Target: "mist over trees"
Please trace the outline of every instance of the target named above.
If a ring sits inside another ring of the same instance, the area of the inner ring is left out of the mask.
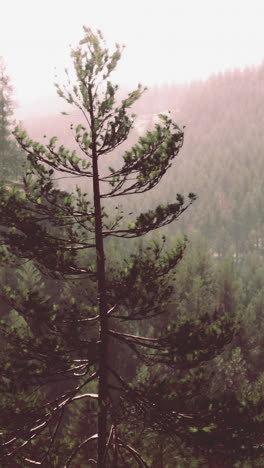
[[[3,58],[0,57],[0,182],[7,179],[15,181],[22,175],[23,153],[21,149],[17,144],[12,136],[11,132],[14,127],[14,120],[13,116],[14,106],[12,94],[13,91]]]
[[[264,87],[263,83],[264,63],[261,67],[250,68],[242,71],[236,70],[213,76],[206,81],[179,87],[173,85],[150,90],[142,99],[146,104],[146,109],[151,109],[154,114],[169,107],[179,123],[186,126],[184,145],[179,165],[168,175],[168,179],[162,188],[162,193],[168,197],[175,183],[179,189],[192,190],[200,196],[191,215],[184,215],[178,224],[182,224],[181,231],[189,233],[193,231],[202,233],[207,239],[213,251],[223,256],[228,252],[240,255],[247,251],[263,253],[263,206],[262,202],[264,161],[263,154],[263,121]]]
[[[1,209],[1,296],[0,356],[2,372],[0,381],[1,403],[1,459],[5,466],[89,467],[110,468],[136,467],[163,468],[183,467],[244,468],[263,466],[263,416],[264,412],[263,333],[264,279],[263,254],[263,150],[264,66],[240,71],[232,71],[186,86],[168,85],[143,92],[142,86],[125,97],[107,79],[120,58],[120,47],[110,56],[99,36],[87,29],[85,38],[73,54],[79,87],[66,90],[57,85],[60,95],[86,113],[86,120],[73,114],[23,123],[30,136],[22,129],[16,131],[17,140],[27,156],[27,170],[24,176],[24,192],[21,188],[22,176],[14,172],[20,150],[11,135],[12,94],[6,72],[3,68],[0,104],[4,132],[1,137],[2,161]],[[100,73],[105,73],[103,93],[98,93],[93,83]],[[187,204],[179,193],[191,194]],[[83,53],[87,44],[91,55]],[[178,160],[169,167],[176,155]],[[100,155],[99,174],[97,164]]]
[[[263,253],[263,210],[262,201],[264,161],[262,154],[264,142],[262,129],[263,123],[264,87],[263,82],[264,64],[258,67],[231,71],[213,76],[204,82],[195,82],[188,85],[167,85],[149,89],[133,107],[137,117],[129,143],[135,142],[139,135],[153,126],[158,113],[171,109],[172,116],[184,129],[184,144],[178,164],[168,174],[165,181],[150,196],[154,206],[157,202],[161,191],[166,200],[170,200],[175,186],[179,192],[192,191],[199,195],[195,207],[190,213],[183,215],[177,224],[180,233],[199,232],[206,237],[213,251],[222,256],[229,252],[239,256],[246,251]],[[41,127],[51,134],[54,125],[70,144],[70,134],[65,134],[65,123],[58,117],[50,116],[39,120],[25,123],[34,137],[42,137]],[[132,208],[136,209],[136,200],[130,201],[129,205],[133,204]]]

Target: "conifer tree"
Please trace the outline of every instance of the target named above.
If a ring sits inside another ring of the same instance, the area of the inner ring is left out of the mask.
[[[12,95],[13,91],[9,77],[6,72],[4,61],[0,59],[0,181],[10,179],[15,182],[20,174],[21,177],[22,171],[22,152],[12,137],[12,126],[13,106]]]
[[[85,28],[84,38],[72,54],[77,83],[72,86],[70,81],[63,87],[56,85],[58,94],[80,111],[83,117],[81,123],[72,128],[77,150],[69,150],[53,136],[47,144],[33,142],[23,130],[16,129],[16,139],[28,156],[28,167],[24,179],[24,191],[1,188],[1,235],[2,261],[6,263],[32,262],[46,280],[46,288],[34,285],[22,291],[17,284],[5,284],[1,296],[23,319],[23,326],[10,325],[10,320],[2,321],[1,332],[6,352],[1,357],[3,373],[1,383],[3,420],[1,424],[2,458],[5,464],[56,466],[96,466],[100,468],[124,466],[148,466],[141,453],[130,442],[133,432],[149,430],[158,434],[173,434],[191,444],[209,445],[217,429],[212,408],[194,415],[184,411],[189,406],[181,400],[184,393],[189,400],[193,388],[190,376],[180,382],[178,392],[174,387],[173,369],[183,373],[216,356],[233,337],[233,317],[221,310],[215,310],[198,318],[179,323],[171,316],[166,320],[172,288],[171,276],[185,250],[185,241],[181,241],[172,249],[164,251],[164,242],[151,241],[147,248],[131,254],[114,266],[106,252],[109,240],[134,239],[174,222],[196,198],[190,193],[187,203],[179,193],[172,203],[162,204],[144,213],[124,218],[118,206],[114,216],[107,201],[147,193],[157,185],[170,167],[183,145],[183,132],[168,115],[160,115],[160,122],[117,161],[113,154],[114,150],[126,140],[134,123],[130,108],[145,90],[140,85],[118,104],[116,97],[118,87],[112,84],[109,77],[120,59],[122,49],[118,44],[111,55],[105,47],[102,35]],[[153,378],[146,382],[126,377],[120,355],[126,359],[137,359],[137,366],[131,366],[131,374],[144,373],[144,366],[156,366],[156,376],[168,367],[168,379]],[[85,400],[87,414],[80,435],[76,429],[68,440],[62,427],[69,426],[69,414]],[[87,190],[83,191],[81,183],[74,192],[66,192],[55,182],[62,177],[72,177],[86,182]],[[157,316],[163,316],[164,330],[155,330]],[[107,154],[112,155],[111,168],[103,161]],[[91,200],[86,193],[90,190],[93,195]]]

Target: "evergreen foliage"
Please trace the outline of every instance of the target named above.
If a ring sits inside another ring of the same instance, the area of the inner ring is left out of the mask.
[[[13,182],[18,180],[22,173],[23,153],[19,147],[11,136],[13,110],[12,91],[13,93],[12,87],[10,84],[10,80],[6,72],[4,61],[0,59],[0,182],[10,180]]]
[[[170,106],[173,115],[181,125],[186,125],[185,142],[181,159],[175,171],[171,171],[165,184],[161,184],[160,191],[155,194],[158,199],[162,190],[164,200],[169,200],[172,188],[177,184],[178,190],[192,190],[200,195],[191,216],[184,215],[178,224],[183,232],[199,232],[205,236],[214,252],[221,256],[225,256],[227,252],[239,257],[250,251],[263,255],[263,228],[264,224],[262,203],[264,162],[262,155],[264,146],[262,127],[263,123],[264,89],[263,85],[264,63],[260,65],[242,70],[231,70],[211,76],[208,80],[181,86],[174,84],[149,90],[139,102],[136,111],[142,114],[147,128],[155,115]],[[144,109],[148,109],[148,113],[144,113]]]
[[[188,264],[183,264],[182,276],[173,278],[186,247],[186,240],[179,241],[172,249],[165,251],[165,238],[162,242],[152,241],[117,262],[110,252],[122,239],[137,238],[173,222],[194,202],[196,196],[190,192],[187,202],[178,193],[174,202],[161,204],[131,218],[123,217],[118,206],[114,215],[107,202],[120,196],[144,194],[155,187],[163,178],[183,145],[183,132],[168,115],[160,115],[160,122],[129,150],[124,151],[118,166],[106,168],[100,161],[125,141],[133,124],[132,106],[145,90],[140,86],[117,105],[115,97],[118,89],[109,79],[121,56],[121,47],[117,45],[112,55],[105,47],[101,33],[85,29],[84,38],[72,53],[77,85],[56,86],[60,96],[79,109],[84,118],[80,124],[72,128],[77,150],[69,150],[54,137],[44,144],[33,141],[22,129],[16,128],[16,139],[28,156],[28,165],[24,180],[24,191],[2,187],[0,201],[2,262],[11,269],[6,271],[1,296],[7,306],[1,322],[2,347],[1,352],[1,415],[2,461],[7,466],[43,465],[47,466],[115,468],[127,466],[155,467],[158,459],[169,467],[172,447],[178,447],[172,463],[180,462],[181,449],[195,459],[224,459],[228,453],[230,460],[256,458],[263,452],[263,398],[255,392],[241,395],[233,390],[229,392],[214,391],[211,382],[215,361],[222,370],[221,353],[228,350],[237,329],[236,288],[230,271],[230,281],[212,280],[213,275],[207,251],[201,248],[192,286],[188,277]],[[87,192],[92,191],[91,199],[78,185],[73,193],[62,190],[55,180],[66,176],[87,180]],[[242,360],[241,353],[233,351],[232,369]],[[15,277],[8,274],[14,268],[19,268]]]

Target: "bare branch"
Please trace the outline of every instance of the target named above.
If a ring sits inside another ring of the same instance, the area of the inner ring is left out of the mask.
[[[24,460],[31,464],[37,465],[41,465],[42,463],[43,462],[39,462],[26,458]]]
[[[98,320],[100,316],[98,315],[95,316],[91,318],[78,319],[74,322],[90,322]],[[109,315],[116,310],[116,309],[118,305],[118,303],[116,304],[107,311],[107,315]]]
[[[77,454],[80,449],[89,442],[94,440],[98,439],[98,434],[94,434],[94,435],[86,439],[76,446],[74,450],[72,452],[70,456],[66,462],[66,465],[65,463],[64,468],[69,468],[70,465],[72,461]]]
[[[135,335],[123,333],[111,330],[109,330],[108,333],[114,336],[121,336],[138,340],[148,341],[157,342],[158,340],[159,339],[147,337],[143,337]]]
[[[72,397],[72,401],[74,401],[79,400],[83,398],[87,398],[98,399],[98,394],[85,393],[87,394],[82,394],[77,396],[73,398]]]
[[[109,435],[106,445],[104,457],[104,461],[106,458],[107,454],[110,444],[111,440],[113,436],[114,426],[112,425],[110,429]]]
[[[46,458],[50,452],[50,451],[55,440],[61,423],[65,408],[62,408],[60,412],[56,426],[51,438],[51,439],[47,452],[42,460],[42,464]]]
[[[146,463],[138,452],[132,447],[128,445],[123,442],[118,437],[118,445],[121,447],[125,448],[128,452],[132,454],[132,455],[139,464],[141,466],[144,468],[150,468],[150,466]]]

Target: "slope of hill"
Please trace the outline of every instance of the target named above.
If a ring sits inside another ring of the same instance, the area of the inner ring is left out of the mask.
[[[183,218],[177,227],[183,232],[198,231],[206,236],[213,250],[221,254],[231,251],[238,256],[246,250],[256,250],[262,254],[264,250],[264,212],[262,199],[263,193],[264,153],[264,65],[244,70],[236,70],[213,76],[205,82],[199,82],[184,86],[173,85],[155,88],[146,92],[134,109],[138,116],[135,127],[128,144],[134,143],[139,135],[146,129],[152,126],[158,113],[170,108],[177,123],[186,126],[184,147],[177,161],[160,187],[143,200],[138,197],[129,200],[129,208],[136,211],[139,206],[147,209],[150,205],[173,199],[178,192],[187,194],[191,191],[196,193],[199,197],[195,204]],[[49,116],[24,123],[30,134],[38,140],[44,133],[49,136],[58,135],[61,142],[72,146],[69,127],[71,120],[78,122],[78,116],[73,115],[69,117],[57,116]],[[120,148],[115,154],[121,154],[124,148]],[[176,230],[172,226],[170,236]],[[111,159],[116,159],[114,154]]]

